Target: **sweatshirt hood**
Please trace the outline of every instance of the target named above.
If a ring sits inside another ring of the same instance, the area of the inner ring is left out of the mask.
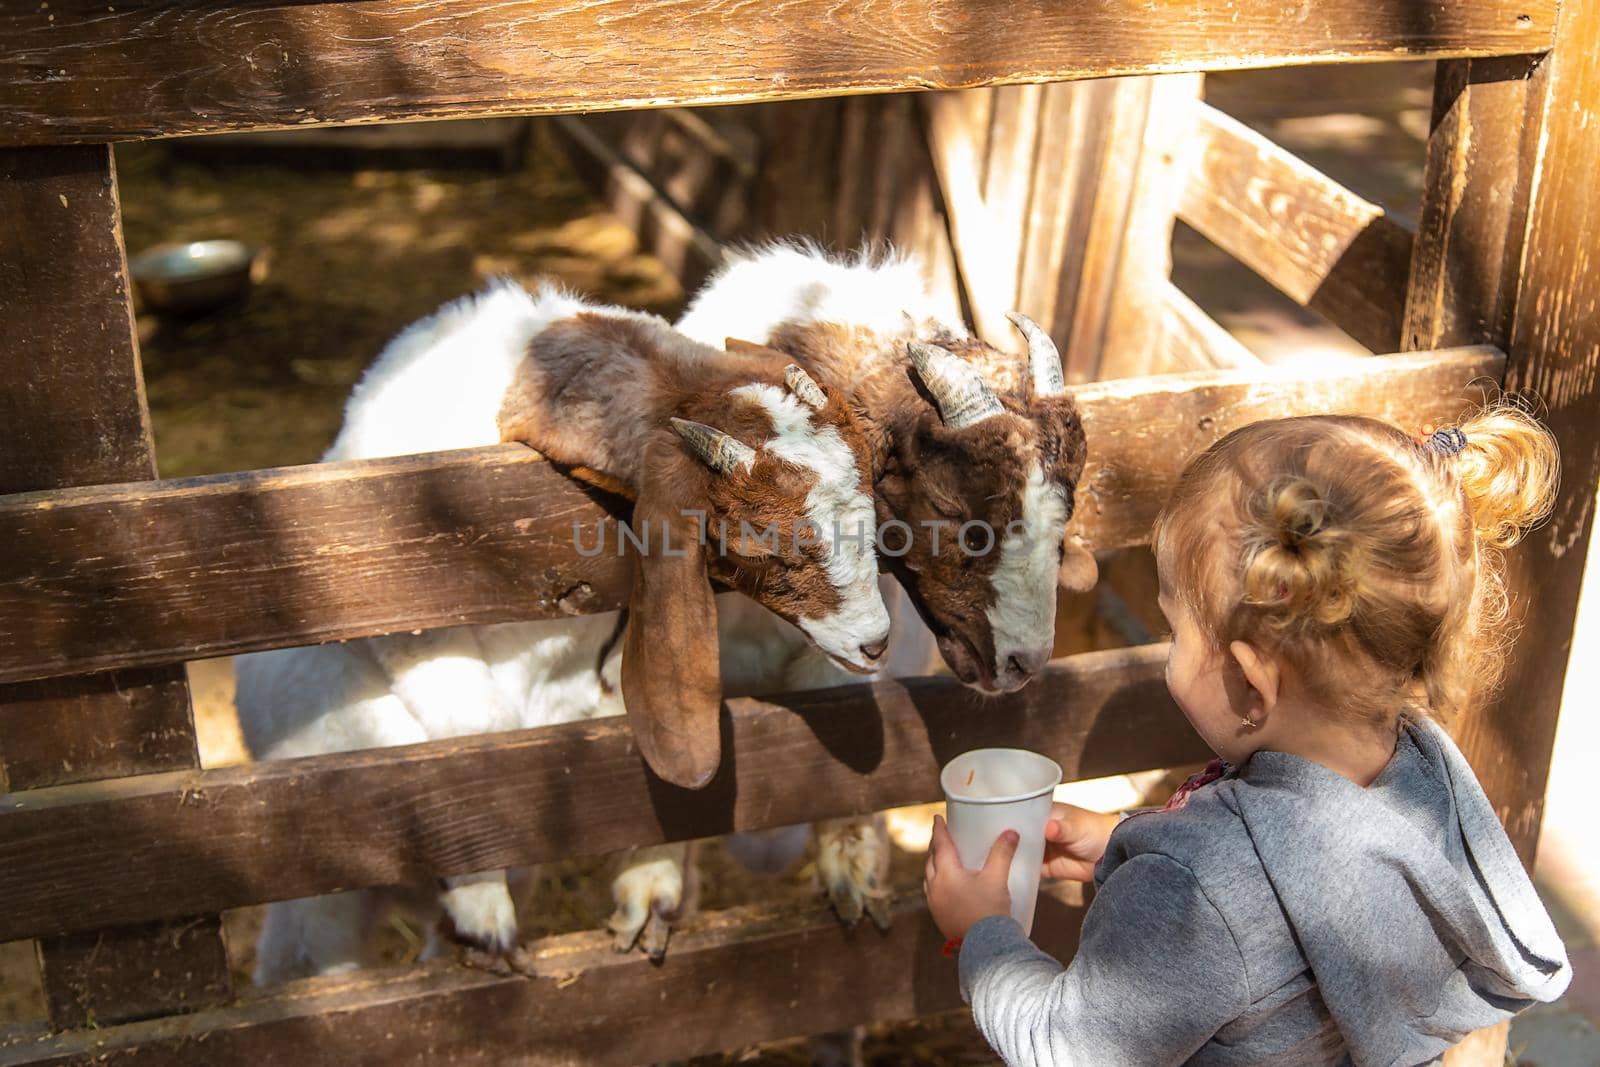
[[[1406,719],[1393,761],[1372,787],[1365,789],[1321,765],[1283,752],[1257,752],[1225,788],[1229,792],[1355,1064],[1404,1066],[1429,1061],[1471,1030],[1499,1022],[1530,1001],[1553,1001],[1565,990],[1571,975],[1563,944],[1481,788],[1451,739],[1431,721]]]

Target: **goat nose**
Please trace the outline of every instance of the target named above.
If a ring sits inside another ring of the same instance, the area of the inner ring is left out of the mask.
[[[1009,656],[1008,663],[1010,670],[1022,679],[1027,679],[1037,674],[1044,664],[1047,657],[1045,653],[1017,653]]]
[[[888,641],[886,637],[873,643],[860,645],[860,650],[865,659],[873,662],[883,655],[887,647]]]

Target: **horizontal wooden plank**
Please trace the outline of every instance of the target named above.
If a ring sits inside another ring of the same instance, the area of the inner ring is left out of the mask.
[[[1147,542],[1153,521],[1189,459],[1228,432],[1252,422],[1274,417],[1325,412],[1372,415],[1408,428],[1426,423],[1447,424],[1478,397],[1470,385],[1481,380],[1499,382],[1504,364],[1504,354],[1486,345],[1434,352],[1418,358],[1410,355],[1340,361],[1320,360],[1312,367],[1265,368],[1249,371],[1204,372],[1102,382],[1075,388],[1089,446],[1089,458],[1077,495],[1077,509],[1071,526],[1099,550]]]
[[[0,681],[129,665],[193,659],[275,646],[321,642],[384,632],[589,612],[619,607],[629,590],[630,572],[617,554],[616,528],[607,524],[609,553],[586,557],[578,553],[574,522],[591,548],[614,501],[561,474],[524,446],[505,447],[353,463],[314,465],[233,475],[0,497],[0,526],[11,545],[0,562],[0,632],[23,643],[0,669]]]
[[[156,664],[405,630],[592,612],[620,607],[630,583],[607,508],[619,503],[566,478],[519,445],[434,455],[0,497],[0,648],[0,682]],[[1502,357],[1492,348],[1471,348],[1298,370],[1215,371],[1077,386],[1090,454],[1073,529],[1099,550],[1141,543],[1186,459],[1238,425],[1264,418],[1323,411],[1365,412],[1407,423],[1445,420],[1461,409],[1466,385],[1480,377],[1499,377]],[[604,521],[606,551],[584,557],[576,545],[594,550]]]
[[[0,941],[187,914],[361,886],[395,883],[868,812],[941,797],[936,774],[945,761],[968,748],[1006,744],[1049,753],[1073,779],[1185,764],[1205,757],[1205,749],[1170,701],[1163,682],[1164,645],[1075,656],[1056,662],[1022,692],[983,702],[951,678],[907,679],[728,703],[722,769],[701,792],[680,791],[647,774],[624,718],[395,748],[41,789],[0,798]]]
[[[1388,216],[1380,205],[1365,200],[1242,123],[1208,105],[1195,104],[1194,134],[1200,141],[1197,160],[1178,206],[1179,217],[1303,306],[1312,307],[1374,352],[1387,352],[1399,349],[1413,234]]]
[[[560,112],[758,100],[1199,70],[1537,52],[1548,48],[1557,0],[1453,0],[1428,4],[1362,0],[1302,7],[1275,0],[1088,0],[1072,4],[1017,4],[1004,0],[888,0],[852,5],[800,0],[782,5],[627,0],[465,0],[445,6],[411,0],[314,0],[285,4],[156,0],[111,5],[95,0],[58,0],[50,5],[10,5],[0,13],[0,144],[36,144],[388,120]]]
[[[224,1009],[118,1027],[16,1039],[0,1046],[0,1067],[111,1062],[122,1067],[175,1067],[292,1062],[305,1067],[386,1067],[514,1063],[546,1067],[629,1067],[868,1023],[906,1020],[960,1007],[955,962],[941,956],[942,940],[915,890],[895,899],[892,929],[845,931],[825,909],[756,905],[700,915],[674,934],[672,950],[661,964],[638,954],[618,955],[601,932],[550,937],[534,945],[534,977],[502,977],[441,962],[412,968],[307,980],[252,995]],[[1085,909],[1079,886],[1046,885],[1036,914],[1035,939],[1057,958],[1071,958]]]

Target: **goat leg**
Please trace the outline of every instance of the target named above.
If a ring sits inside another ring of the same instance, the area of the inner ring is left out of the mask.
[[[840,920],[848,927],[856,926],[865,913],[880,930],[887,930],[891,923],[889,893],[886,888],[890,854],[885,821],[881,815],[825,820],[816,824],[818,878]]]
[[[664,958],[673,926],[693,912],[698,899],[698,880],[692,843],[678,843],[636,850],[629,853],[612,885],[616,909],[608,921],[608,927],[614,936],[613,947],[620,952],[630,952],[636,945],[654,959]]]

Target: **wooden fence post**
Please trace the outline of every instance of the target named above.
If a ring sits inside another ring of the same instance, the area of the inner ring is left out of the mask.
[[[1561,9],[1554,51],[1541,62],[1524,58],[1454,62],[1440,65],[1421,222],[1412,266],[1404,337],[1408,347],[1475,342],[1502,343],[1509,353],[1504,387],[1536,397],[1562,449],[1562,494],[1553,520],[1510,555],[1507,570],[1514,616],[1524,621],[1499,698],[1455,726],[1455,733],[1525,863],[1532,865],[1600,473],[1600,280],[1590,264],[1591,250],[1600,244],[1600,208],[1591,189],[1600,154],[1592,128],[1600,119],[1600,0],[1568,0]],[[1475,1035],[1446,1058],[1451,1067],[1484,1067],[1503,1063],[1508,1026]]]
[[[155,467],[126,274],[115,174],[108,146],[0,149],[0,357],[7,367],[0,393],[0,493],[153,478]],[[199,765],[185,671],[174,665],[0,687],[0,785],[9,791]],[[232,993],[218,915],[54,938],[38,943],[50,1023],[61,1029],[210,1006]]]

